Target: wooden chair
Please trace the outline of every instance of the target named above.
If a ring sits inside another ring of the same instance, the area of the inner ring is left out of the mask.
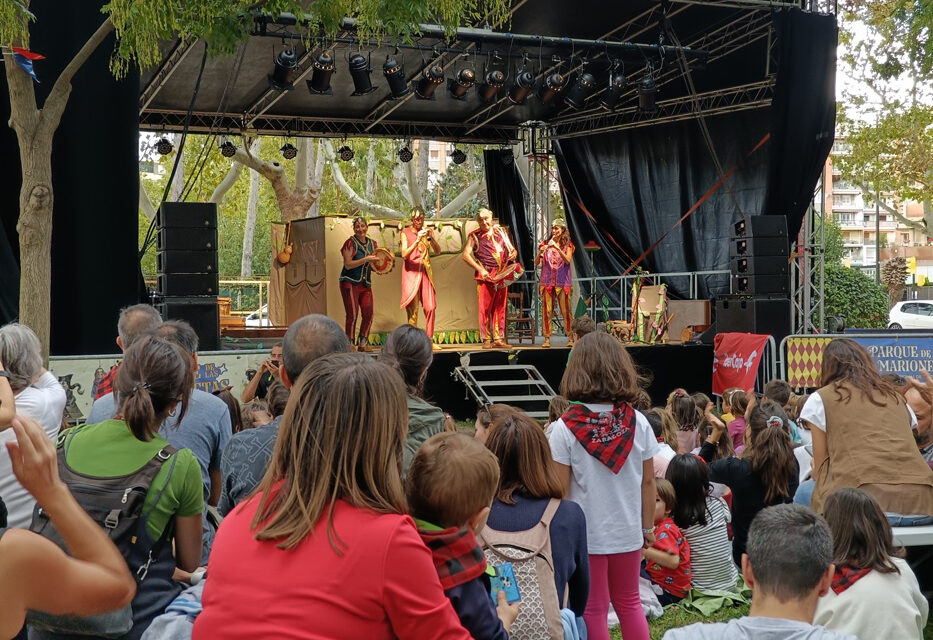
[[[507,294],[506,325],[505,333],[507,342],[511,336],[519,343],[523,343],[526,338],[532,345],[534,342],[535,324],[534,319],[530,314],[530,310],[524,307],[524,296],[522,292],[515,292]]]

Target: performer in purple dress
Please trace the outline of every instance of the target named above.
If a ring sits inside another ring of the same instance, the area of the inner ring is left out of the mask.
[[[540,243],[534,264],[542,266],[539,284],[539,291],[542,303],[542,328],[545,338],[542,348],[549,348],[555,299],[557,300],[569,339],[568,346],[572,346],[573,338],[570,328],[572,317],[570,310],[570,299],[572,291],[571,262],[575,246],[571,242],[565,220],[556,218],[552,226],[552,236],[547,241]]]

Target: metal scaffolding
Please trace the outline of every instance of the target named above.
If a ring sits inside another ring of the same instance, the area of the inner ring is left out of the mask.
[[[796,243],[791,264],[792,334],[815,334],[824,333],[825,326],[824,293],[824,283],[825,197],[823,176],[820,177],[810,206],[807,210]]]

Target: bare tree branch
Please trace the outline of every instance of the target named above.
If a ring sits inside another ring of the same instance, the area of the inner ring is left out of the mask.
[[[482,179],[470,185],[459,194],[449,203],[439,211],[437,217],[442,218],[451,217],[462,208],[480,192],[485,184]]]
[[[908,218],[887,203],[877,195],[875,191],[869,189],[866,185],[856,182],[856,185],[863,191],[863,197],[867,197],[873,201],[881,209],[895,217],[895,219],[907,226],[916,229],[927,232],[927,225],[925,221],[919,221]]]
[[[216,204],[221,204],[226,195],[240,177],[244,165],[237,161],[233,161],[226,174],[220,183],[214,189],[208,201]]]
[[[423,152],[423,143],[419,148],[418,152],[419,156],[419,162],[410,161],[406,163],[403,163],[405,172],[407,189],[410,195],[408,199],[412,204],[413,207],[418,208],[424,211],[425,207],[421,191],[418,186],[418,177],[416,171],[418,164],[420,164],[420,157]]]
[[[347,182],[335,157],[335,152],[332,142],[325,138],[322,142],[323,149],[326,154],[334,179],[338,186],[347,196],[352,204],[360,209],[381,217],[401,219],[405,217],[402,213],[394,209],[368,201],[360,196]]]
[[[139,193],[138,197],[139,201],[139,207],[150,222],[156,217],[156,210],[144,187],[143,181],[140,178],[139,185]]]

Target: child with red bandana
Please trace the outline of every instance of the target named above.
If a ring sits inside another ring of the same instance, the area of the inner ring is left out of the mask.
[[[474,535],[484,527],[499,481],[499,467],[497,459],[484,445],[462,433],[440,433],[426,440],[415,454],[408,472],[406,490],[410,511],[424,543],[431,551],[442,586],[462,624],[474,638],[493,640],[507,640],[509,627],[518,614],[518,603],[507,605],[504,592],[500,592],[498,603],[494,603],[490,595],[490,584],[485,557]]]
[[[659,596],[660,603],[665,606],[679,601],[685,597],[691,589],[690,547],[688,542],[672,519],[671,515],[676,499],[673,487],[666,479],[656,479],[657,498],[655,505],[655,541],[652,546],[645,548],[642,552],[646,565],[645,569],[652,583],[660,587],[664,593]]]

